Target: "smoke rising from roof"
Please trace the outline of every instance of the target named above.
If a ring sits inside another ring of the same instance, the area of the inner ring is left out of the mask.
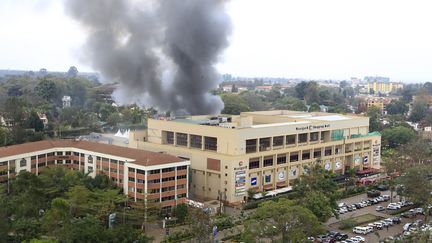
[[[214,66],[217,62],[220,54],[228,45],[228,37],[231,32],[231,21],[225,10],[225,0],[151,0],[144,1],[120,0],[65,0],[65,6],[66,12],[81,23],[86,29],[88,33],[87,41],[85,45],[85,59],[106,78],[120,83],[119,87],[114,93],[115,100],[121,104],[127,104],[136,103],[145,107],[153,106],[163,111],[173,111],[177,113],[202,114],[212,114],[219,113],[223,107],[223,103],[220,98],[209,93],[212,88],[216,88],[221,79]]]

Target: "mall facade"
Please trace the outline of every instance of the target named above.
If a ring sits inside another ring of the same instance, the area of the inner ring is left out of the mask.
[[[319,163],[327,170],[332,171],[336,174],[343,174],[345,170],[352,168],[361,170],[366,169],[380,169],[380,157],[381,135],[376,132],[369,133],[369,117],[315,112],[279,111],[244,112],[236,116],[195,116],[179,118],[169,118],[149,119],[147,130],[131,132],[129,140],[129,147],[174,155],[191,162],[191,172],[190,197],[204,200],[221,198],[231,203],[237,203],[245,200],[248,188],[257,191],[269,191],[292,186],[294,180],[304,173],[306,167]]]
[[[160,203],[162,209],[168,209],[180,203],[186,203],[188,193],[188,180],[190,161],[170,155],[123,147],[86,141],[66,140],[45,140],[0,148],[0,183],[7,183],[23,170],[37,174],[48,168],[61,165],[69,169],[83,171],[93,178],[98,174],[103,173],[110,177],[113,183],[119,187],[123,188],[124,194],[128,195],[135,202],[142,201],[146,203]]]

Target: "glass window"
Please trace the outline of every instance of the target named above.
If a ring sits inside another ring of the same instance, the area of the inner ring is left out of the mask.
[[[307,133],[301,133],[303,134],[299,134],[299,143],[307,143],[308,135]]]
[[[168,144],[174,144],[174,132],[164,131],[165,137],[165,142]]]
[[[310,159],[310,150],[306,150],[308,151],[303,151],[302,154],[302,160],[306,160]]]
[[[204,139],[205,145],[205,149],[208,150],[217,151],[217,138],[213,137],[205,137]]]
[[[179,146],[187,146],[187,134],[183,133],[176,133],[176,144]]]
[[[278,137],[273,137],[273,145],[274,147],[283,146],[283,144],[284,136],[276,136]]]
[[[253,153],[257,151],[257,139],[248,139],[250,140],[246,140],[246,153]]]
[[[296,144],[296,135],[287,135],[286,138],[286,144],[288,145],[292,145]]]
[[[313,132],[311,133],[310,134],[310,141],[313,142],[318,141],[319,139],[319,132]]]
[[[193,148],[197,148],[201,149],[202,147],[202,136],[194,135],[190,135],[190,146]]]
[[[268,137],[266,138],[261,138],[259,141],[260,147],[260,151],[266,151],[270,149],[270,139],[272,138]]]
[[[296,152],[292,152],[294,153],[290,153],[290,162],[297,162],[299,159],[298,153]]]
[[[249,169],[252,169],[259,168],[259,158],[251,158],[249,162]]]
[[[314,158],[318,158],[321,157],[321,149],[314,149]]]
[[[271,166],[273,166],[273,157],[271,156],[267,157],[264,157],[263,163],[264,165],[264,167]]]
[[[278,155],[277,158],[277,164],[285,164],[286,162],[286,155],[284,154],[282,155]]]

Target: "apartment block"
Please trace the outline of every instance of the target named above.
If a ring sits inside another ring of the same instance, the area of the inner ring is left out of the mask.
[[[346,169],[353,168],[361,170],[369,168],[380,168],[380,153],[381,135],[377,133],[369,133],[369,117],[315,112],[282,111],[244,112],[237,116],[196,116],[176,118],[149,119],[147,130],[131,132],[129,140],[129,147],[170,154],[191,161],[191,194],[192,198],[211,199],[221,198],[233,204],[245,200],[248,188],[257,191],[267,191],[288,187],[293,184],[294,180],[304,173],[307,167],[317,163],[337,174],[343,174]]]
[[[55,140],[53,141],[41,141],[5,147],[0,148],[0,183],[6,183],[22,171],[26,171],[38,174],[42,173],[44,169],[60,165],[70,169],[82,171],[94,177],[98,174],[103,173],[110,177],[113,183],[122,188],[125,194],[129,196],[135,202],[143,201],[147,203],[159,203],[163,209],[168,209],[177,204],[186,202],[189,188],[188,180],[190,161],[170,155],[123,147],[86,141],[64,140]]]

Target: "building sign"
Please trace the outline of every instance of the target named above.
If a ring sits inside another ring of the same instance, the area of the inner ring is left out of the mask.
[[[337,158],[335,164],[335,169],[338,170],[342,168],[342,163],[340,158]]]
[[[373,145],[373,165],[379,165],[380,161],[380,144],[377,144]]]
[[[296,127],[296,131],[314,130],[329,128],[330,128],[330,124],[326,124],[324,125],[312,125],[306,126]]]
[[[247,167],[246,166],[242,166],[243,164],[241,160],[238,165],[242,167],[236,168],[234,168],[235,172],[235,196],[242,196],[246,194],[246,171]]]
[[[360,154],[359,156],[358,154],[354,156],[354,165],[356,166],[360,165],[361,159]]]
[[[365,153],[363,159],[363,163],[364,165],[368,165],[369,164],[369,160],[368,155],[369,154]]]
[[[251,180],[251,186],[256,186],[257,184],[257,177],[252,177]]]
[[[297,175],[297,168],[291,168],[290,171],[290,176],[292,177],[296,177]]]
[[[285,172],[283,171],[279,171],[278,174],[278,179],[279,181],[283,181],[285,178]]]
[[[331,170],[331,163],[332,162],[328,161],[324,164],[326,165],[324,166],[326,170],[329,170],[327,171]]]

